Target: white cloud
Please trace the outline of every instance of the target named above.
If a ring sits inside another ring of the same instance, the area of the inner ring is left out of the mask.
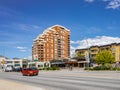
[[[28,56],[27,58],[28,60],[32,60],[32,56]]]
[[[95,0],[85,0],[85,2],[89,2],[90,3],[94,1]]]
[[[79,41],[70,41],[71,44],[79,44],[81,42]]]
[[[106,6],[107,9],[118,9],[120,7],[120,0],[99,0],[103,2],[106,2],[107,3],[107,6]],[[95,0],[84,0],[85,2],[88,2],[91,3],[94,2]],[[97,1],[97,0],[96,1]]]
[[[17,46],[16,48],[19,49],[26,49],[26,47]]]
[[[27,50],[27,47],[16,46],[18,47],[16,47],[19,51],[24,52],[28,51]]]
[[[71,57],[74,57],[75,53],[75,49],[77,48],[71,45],[70,47],[70,51]]]
[[[19,51],[23,52],[26,52],[28,50],[23,49]]]
[[[75,41],[71,41],[71,56],[75,53],[75,49],[79,49],[88,48],[88,47],[98,45],[98,46],[105,45],[113,43],[120,43],[120,38],[119,37],[115,37],[103,36],[97,36],[94,38],[90,38],[82,40],[77,41],[79,40]]]
[[[120,0],[113,0],[109,1],[109,2],[106,8],[109,8],[116,9],[120,7]]]

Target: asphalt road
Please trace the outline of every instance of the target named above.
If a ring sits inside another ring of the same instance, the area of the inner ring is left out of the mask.
[[[98,71],[94,72],[88,71],[73,71],[64,70],[60,71],[40,71],[38,76],[22,76],[22,74],[18,72],[0,72],[0,79],[12,80],[13,81],[19,83],[23,83],[32,86],[40,87],[45,89],[46,90],[120,90],[120,72],[107,71],[102,72]]]

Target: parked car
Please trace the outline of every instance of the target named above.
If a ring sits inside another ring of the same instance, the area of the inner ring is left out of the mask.
[[[22,74],[23,76],[28,75],[26,76],[38,75],[39,71],[37,68],[33,67],[29,68],[26,68],[22,69]]]
[[[22,70],[22,68],[20,67],[14,67],[13,71],[17,72],[21,72]]]
[[[13,67],[11,66],[6,66],[4,71],[6,72],[10,72],[13,71]]]

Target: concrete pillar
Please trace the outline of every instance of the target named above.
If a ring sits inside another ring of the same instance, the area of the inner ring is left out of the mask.
[[[84,64],[84,69],[85,67],[85,62]]]
[[[78,63],[78,67],[80,68],[80,63]]]
[[[74,68],[74,63],[72,65]]]
[[[20,67],[23,67],[23,60],[19,61],[20,65]]]

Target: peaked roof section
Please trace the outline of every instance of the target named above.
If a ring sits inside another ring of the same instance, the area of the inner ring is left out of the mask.
[[[38,35],[36,39],[33,40],[35,41],[36,40],[44,34],[46,34],[49,30],[53,30],[54,32],[54,29],[53,28],[57,26],[60,27],[64,28],[65,30],[70,31],[70,30],[63,26],[57,24],[55,25],[54,25],[44,30],[43,33]]]
[[[65,27],[61,25],[56,24],[56,25],[53,26],[48,29],[51,29],[57,26],[60,27],[64,28],[65,29],[68,31],[71,31]]]
[[[51,30],[55,31],[54,30],[53,28],[57,26],[60,27],[64,28],[65,30],[70,31],[70,30],[63,26],[57,24],[55,25],[54,25],[48,28],[43,31],[43,35],[44,34],[48,31]]]

